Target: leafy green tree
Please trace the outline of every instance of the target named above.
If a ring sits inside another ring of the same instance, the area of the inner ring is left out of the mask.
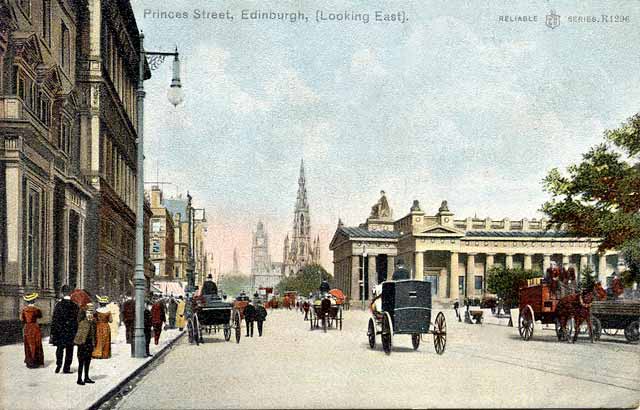
[[[597,237],[602,240],[598,250],[616,249],[621,250],[629,255],[626,261],[632,276],[627,279],[631,282],[638,281],[638,267],[640,259],[637,249],[640,236],[640,114],[636,114],[617,129],[605,132],[605,142],[591,148],[584,156],[581,163],[568,166],[565,175],[556,168],[552,169],[543,181],[544,189],[551,194],[551,199],[542,206],[542,210],[550,219],[549,227],[566,230],[570,233],[578,236]]]
[[[503,300],[506,307],[514,307],[518,305],[519,301],[519,288],[526,285],[528,279],[537,278],[543,275],[539,272],[517,268],[510,269],[500,266],[494,266],[489,271],[487,277],[487,290]]]
[[[591,267],[586,267],[580,274],[579,286],[583,289],[588,289],[593,287],[597,281],[597,276]]]
[[[307,295],[318,290],[322,280],[328,280],[330,284],[334,278],[320,265],[318,264],[311,264],[306,266],[296,274],[287,278],[282,279],[278,286],[278,289],[281,295],[286,291],[296,291],[302,295]]]
[[[640,278],[640,239],[627,241],[621,250],[627,265],[628,270],[622,273],[621,278],[624,286],[629,287]]]
[[[229,296],[234,297],[239,294],[243,290],[249,288],[250,284],[250,277],[243,275],[223,275],[219,280],[218,286],[220,290]]]

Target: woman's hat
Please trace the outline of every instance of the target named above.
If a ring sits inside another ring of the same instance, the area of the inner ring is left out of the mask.
[[[23,298],[26,302],[31,302],[38,298],[39,294],[35,292],[27,295],[24,295]]]
[[[108,296],[100,296],[96,295],[96,297],[99,303],[104,304],[105,304],[109,303],[109,299]]]

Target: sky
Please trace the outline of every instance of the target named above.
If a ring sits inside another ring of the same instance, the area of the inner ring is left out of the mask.
[[[150,51],[168,51],[178,46],[185,103],[173,108],[165,97],[171,78],[171,63],[163,64],[145,84],[145,181],[171,181],[163,187],[167,196],[190,191],[196,205],[207,209],[208,231],[207,248],[222,271],[231,270],[233,249],[237,247],[241,271],[250,270],[251,234],[260,219],[269,231],[272,260],[281,261],[283,239],[292,226],[300,161],[304,157],[313,237],[320,234],[323,265],[332,272],[332,256],[328,246],[340,218],[350,227],[365,221],[381,190],[385,190],[396,219],[404,216],[417,198],[426,214],[435,214],[443,199],[459,220],[470,216],[517,219],[541,217],[539,209],[548,197],[540,183],[550,169],[574,164],[588,148],[602,141],[604,131],[616,127],[638,110],[640,98],[639,7],[636,2],[542,1],[429,1],[375,2],[295,1],[131,0],[138,24],[145,34],[145,48]],[[346,13],[404,12],[407,21],[386,23],[351,21],[315,22],[316,11]],[[240,20],[242,9],[304,13],[311,21]],[[569,16],[599,16],[603,14],[628,16],[630,23],[569,23]],[[235,20],[194,19],[194,10],[229,12]],[[152,12],[186,11],[188,18],[152,18]],[[560,16],[560,25],[553,29],[545,26],[545,17],[552,10]],[[499,17],[537,16],[536,22],[504,22]]]

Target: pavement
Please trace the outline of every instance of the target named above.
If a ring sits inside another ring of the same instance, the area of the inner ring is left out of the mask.
[[[73,374],[55,373],[55,346],[50,345],[47,337],[43,341],[45,367],[36,369],[28,369],[23,362],[24,358],[24,344],[0,346],[0,409],[87,409],[101,401],[115,388],[157,357],[142,359],[131,358],[130,347],[125,341],[125,329],[123,325],[119,329],[117,340],[112,341],[112,357],[108,359],[95,359],[91,360],[90,377],[97,383],[81,386],[77,384],[77,350],[74,348],[74,358],[71,368]],[[160,344],[156,346],[152,339],[150,351],[153,356],[172,345],[183,332],[174,329],[161,332]]]
[[[369,348],[366,335],[368,313],[353,309],[344,313],[344,330],[312,331],[297,311],[269,311],[263,338],[242,338],[239,344],[224,341],[221,335],[206,335],[204,344],[191,346],[184,337],[114,405],[119,409],[268,408],[483,408],[491,407],[582,408],[636,408],[640,400],[640,345],[627,343],[624,338],[603,336],[600,342],[592,344],[583,337],[575,345],[557,341],[554,329],[537,326],[532,341],[521,341],[516,327],[507,327],[508,317],[494,317],[487,309],[483,325],[459,323],[451,309],[445,309],[448,330],[446,351],[442,356],[435,353],[432,335],[425,335],[418,350],[413,351],[409,335],[395,335],[391,355],[384,355],[379,338],[374,349]]]

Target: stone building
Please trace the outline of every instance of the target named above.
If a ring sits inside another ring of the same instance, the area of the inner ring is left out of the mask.
[[[2,341],[9,341],[20,334],[19,313],[22,307],[22,294],[36,290],[41,295],[37,303],[43,311],[43,323],[46,332],[56,294],[62,285],[85,286],[85,256],[87,252],[86,222],[89,204],[94,195],[90,185],[82,172],[80,113],[82,109],[82,95],[77,64],[81,51],[75,39],[82,27],[81,16],[86,10],[86,2],[67,1],[32,1],[0,0],[0,138],[0,307],[0,331]]]
[[[282,275],[287,276],[295,274],[305,266],[309,264],[320,263],[320,241],[318,235],[312,243],[311,238],[311,227],[309,207],[307,196],[306,184],[303,161],[301,161],[298,191],[294,212],[293,229],[291,233],[291,238],[287,235],[284,241],[283,254]]]
[[[380,282],[390,278],[398,260],[402,258],[406,267],[412,272],[412,277],[431,281],[434,299],[445,300],[456,299],[460,297],[481,297],[486,291],[485,275],[493,265],[524,268],[544,272],[553,262],[565,266],[572,265],[579,273],[588,266],[595,270],[602,281],[614,271],[623,270],[623,264],[617,253],[612,251],[602,254],[597,253],[598,241],[594,238],[573,237],[565,232],[546,230],[546,220],[524,219],[515,221],[471,218],[457,219],[444,200],[435,215],[427,215],[416,199],[405,217],[394,220],[384,192],[364,224],[354,227],[346,227],[340,220],[330,245],[333,257],[336,286],[344,290],[353,301],[370,298],[372,288]]]
[[[174,260],[175,244],[174,240],[175,228],[172,215],[163,204],[162,191],[158,186],[153,186],[149,192],[150,202],[152,217],[150,223],[150,236],[149,249],[151,262],[154,266],[154,280],[160,279],[169,280],[174,279]]]
[[[269,237],[263,224],[260,220],[257,225],[256,230],[253,234],[252,243],[251,283],[251,289],[258,289],[261,287],[275,287],[280,281],[282,277],[281,268],[281,264],[272,262],[269,250]]]

